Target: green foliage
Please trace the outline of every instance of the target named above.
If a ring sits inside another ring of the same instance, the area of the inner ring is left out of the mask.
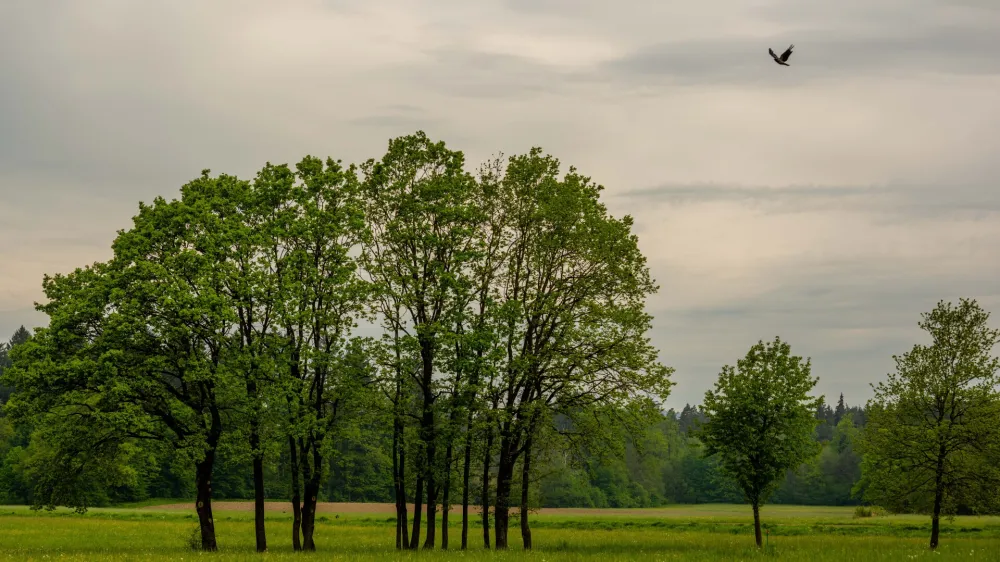
[[[886,515],[885,511],[881,508],[876,506],[870,506],[860,505],[855,508],[854,515],[854,519],[862,518],[881,517]]]
[[[896,372],[889,374],[887,380],[873,386],[875,394],[868,406],[869,423],[858,444],[865,458],[862,464],[864,498],[896,512],[930,513],[936,525],[940,514],[954,514],[963,506],[973,509],[995,508],[1000,475],[993,467],[996,459],[993,452],[1000,437],[1000,360],[992,355],[992,349],[1000,339],[1000,331],[988,327],[989,314],[973,300],[963,298],[957,306],[941,301],[930,313],[925,313],[919,326],[931,336],[931,345],[916,344],[909,352],[896,357]],[[931,538],[932,548],[937,546],[936,529]]]
[[[755,506],[766,501],[788,469],[795,468],[818,452],[819,448],[811,436],[817,424],[814,413],[819,400],[808,395],[818,380],[810,376],[810,363],[790,354],[790,346],[778,338],[771,343],[759,342],[751,348],[745,358],[738,361],[736,368],[724,366],[714,390],[706,392],[704,409],[709,418],[699,436],[706,446],[706,455],[718,455],[724,471],[735,480],[748,502]]]

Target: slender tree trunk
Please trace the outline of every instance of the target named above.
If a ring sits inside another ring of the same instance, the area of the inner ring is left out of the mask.
[[[946,453],[944,446],[940,446],[935,478],[935,492],[932,516],[932,526],[930,542],[930,549],[935,550],[938,546],[939,542],[940,524],[940,517],[943,501],[943,490],[944,461]]]
[[[483,463],[482,488],[481,509],[484,544],[485,549],[491,549],[489,512],[490,506],[490,473],[492,453],[493,433],[491,429],[487,429],[487,438]]]
[[[762,541],[762,537],[760,521],[759,508],[759,501],[754,501],[752,505],[754,518],[755,536],[756,544],[759,549],[763,546]]]
[[[259,422],[256,417],[251,420],[250,427],[250,445],[253,456],[253,471],[255,506],[255,528],[256,548],[257,552],[267,552],[267,547],[265,523],[265,499],[263,465],[263,454],[260,448]],[[254,385],[252,397],[256,395],[256,389]]]
[[[472,421],[471,408],[467,425],[467,429],[464,450],[463,481],[462,518],[461,549],[466,550],[468,546],[468,532],[469,524],[468,517],[470,494],[470,478]]]
[[[401,445],[400,458],[400,486],[399,490],[400,498],[400,513],[402,534],[401,535],[403,548],[411,549],[416,547],[409,539],[408,530],[409,529],[408,514],[406,508],[407,500],[406,502],[405,471],[405,458],[406,460],[405,450]]]
[[[495,550],[506,550],[508,546],[508,537],[510,496],[513,473],[513,461],[507,437],[501,443],[500,460],[499,458],[494,514]]]
[[[293,513],[293,521],[292,526],[293,538],[293,551],[302,551],[301,538],[301,503],[299,475],[300,468],[298,460],[297,446],[294,437],[289,436],[291,474],[292,496],[291,500]]]
[[[428,474],[427,479],[427,493],[426,514],[427,518],[426,525],[426,536],[423,548],[428,549],[434,548],[436,540],[436,522],[438,495],[438,488],[433,474]],[[433,472],[433,465],[429,470]]]
[[[319,449],[320,444],[311,439],[308,444],[312,454],[312,463],[303,462],[304,497],[303,502],[302,519],[303,551],[316,551],[314,540],[316,508],[322,472],[322,459]],[[305,449],[302,456],[306,456]]]
[[[412,533],[410,540],[410,548],[416,549],[418,544],[420,531],[422,510],[422,503],[424,491],[424,479],[422,474],[418,472],[416,480],[414,499],[414,509]]]
[[[529,485],[531,449],[531,438],[529,437],[525,448],[522,469],[521,498],[520,507],[520,526],[524,550],[531,550],[532,546],[531,533],[529,523],[528,503],[529,499]]]
[[[932,515],[932,524],[930,544],[930,549],[935,550],[939,543],[940,521],[940,507],[936,498],[935,501],[934,511]]]
[[[398,410],[402,397],[402,385],[401,354],[399,346],[399,326],[394,325],[394,344],[396,363],[396,385],[393,405],[394,409],[393,432],[393,471],[396,501],[397,527],[397,538],[396,543],[397,549],[409,549],[416,546],[411,543],[408,534],[409,527],[407,519],[405,477],[405,455],[404,426]]]
[[[217,546],[212,509],[212,503],[211,481],[215,456],[215,450],[213,446],[205,452],[205,457],[196,465],[196,489],[197,493],[196,508],[199,519],[201,536],[202,550],[207,551],[217,551]]]
[[[302,468],[298,454],[299,449],[304,449],[301,439],[297,440],[291,433],[288,437],[290,452],[290,463],[292,486],[292,496],[293,518],[292,529],[293,537],[293,551],[302,551],[301,534],[302,527],[301,498],[301,484],[299,479]],[[288,327],[286,331],[288,340],[293,344],[289,365],[289,372],[293,380],[301,380],[300,365],[300,352],[295,342],[301,341],[301,337],[297,338],[292,327]],[[290,411],[294,412],[295,400],[289,395],[287,398]],[[290,419],[291,426],[295,427],[296,419]],[[302,458],[301,463],[307,462],[306,458]],[[301,404],[301,396],[297,399]]]
[[[408,532],[405,489],[405,455],[401,441],[402,435],[401,423],[397,418],[394,422],[393,447],[393,464],[394,492],[396,503],[396,516],[397,522],[396,549],[406,549],[410,547]]]
[[[398,473],[398,433],[394,422],[393,434],[392,451],[393,492],[395,501],[396,517],[396,550],[402,549],[401,530],[400,524],[401,522],[399,506],[400,506],[399,484]]]
[[[438,487],[435,468],[437,438],[434,418],[433,367],[433,341],[425,336],[421,341],[423,408],[421,420],[421,440],[427,454],[423,460],[427,494],[427,527],[425,541],[423,547],[426,549],[435,547],[437,499]]]
[[[444,481],[441,500],[442,509],[441,532],[441,546],[442,550],[448,550],[448,534],[449,514],[451,506],[450,500],[451,494],[451,468],[453,449],[450,438],[449,443],[446,449]]]

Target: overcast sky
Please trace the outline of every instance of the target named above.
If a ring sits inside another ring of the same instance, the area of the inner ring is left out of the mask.
[[[869,384],[894,368],[891,356],[925,340],[915,323],[940,300],[969,296],[1000,315],[1000,3],[995,0],[837,0],[707,0],[685,3],[650,0],[336,0],[92,1],[7,0],[0,10],[0,340],[21,324],[42,325],[46,318],[33,310],[43,276],[108,258],[116,229],[128,227],[140,201],[173,196],[204,168],[249,177],[265,162],[294,162],[307,153],[352,161],[381,156],[389,138],[421,130],[465,152],[473,165],[498,152],[517,154],[537,145],[606,186],[607,203],[615,214],[632,214],[661,292],[650,301],[661,360],[677,369],[671,406],[700,402],[723,364],[736,362],[755,341],[781,335],[799,355],[812,357],[821,393],[859,404],[870,396]],[[766,49],[780,51],[795,43],[790,68],[774,64]]]

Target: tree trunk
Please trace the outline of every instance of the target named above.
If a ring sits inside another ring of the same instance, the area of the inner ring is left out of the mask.
[[[311,467],[308,462],[303,462],[304,491],[302,520],[303,550],[308,551],[316,551],[314,540],[316,507],[318,499],[318,495],[322,473],[322,458],[318,448],[320,444],[310,439],[309,447],[312,453]],[[305,450],[302,455],[305,457]]]
[[[410,549],[410,544],[408,534],[408,527],[406,506],[405,483],[404,477],[405,473],[405,453],[403,449],[401,423],[397,418],[394,423],[393,448],[393,464],[394,492],[396,503],[396,516],[397,522],[396,549]]]
[[[293,513],[293,521],[292,525],[293,537],[293,551],[302,551],[301,540],[301,503],[299,475],[299,467],[296,443],[294,437],[289,436],[291,474],[292,486],[292,496],[291,500]]]
[[[399,346],[399,326],[394,325],[394,344],[396,363],[396,382],[395,395],[393,403],[394,410],[393,431],[393,472],[396,502],[397,526],[397,538],[396,543],[397,549],[409,549],[416,546],[409,541],[406,505],[405,472],[405,455],[404,426],[398,410],[402,397],[402,385],[401,354]]]
[[[934,512],[932,515],[932,524],[930,544],[930,549],[935,550],[939,543],[940,521],[940,508],[936,500],[935,503]]]
[[[522,469],[521,499],[520,506],[520,526],[524,550],[528,550],[532,549],[531,533],[529,525],[529,515],[528,511],[529,489],[530,461],[531,455],[531,438],[529,437],[525,448]]]
[[[424,489],[424,480],[422,475],[418,472],[416,480],[414,499],[414,509],[412,533],[410,540],[410,548],[416,549],[418,544],[420,531],[422,504]]]
[[[303,502],[302,519],[303,550],[308,551],[316,551],[314,539],[316,507],[319,485],[318,478],[314,477],[310,482],[306,483],[304,491],[305,495]]]
[[[759,510],[759,502],[754,501],[752,505],[753,509],[756,544],[758,548],[762,547],[762,537],[760,521]]]
[[[263,454],[260,448],[259,421],[255,418],[251,420],[250,429],[250,445],[253,456],[253,471],[255,506],[255,528],[256,548],[257,552],[267,552],[267,547],[265,523],[265,501],[263,465]]]
[[[423,469],[427,493],[427,528],[424,549],[433,548],[435,544],[437,499],[438,489],[435,470],[436,448],[436,437],[434,413],[433,409],[435,398],[433,391],[433,342],[430,338],[425,336],[420,339],[422,366],[422,388],[423,400],[420,432],[422,444],[425,448],[426,454],[422,460],[424,464]]]
[[[468,546],[468,529],[469,525],[468,518],[470,491],[469,487],[470,483],[471,443],[472,428],[471,417],[471,408],[467,427],[466,440],[464,450],[463,481],[462,518],[461,549],[466,550]]]
[[[493,433],[491,429],[488,429],[486,444],[483,463],[482,487],[481,510],[484,542],[484,546],[487,550],[491,547],[489,518],[490,498],[489,488],[490,480],[490,468],[492,455]]]
[[[940,516],[942,508],[944,492],[943,483],[944,467],[944,463],[946,452],[944,446],[942,445],[939,452],[935,478],[935,492],[932,516],[932,526],[930,542],[930,549],[935,550],[938,546],[939,542],[940,522]]]
[[[502,442],[498,470],[494,514],[495,550],[506,550],[508,546],[508,537],[510,496],[513,472],[513,461],[509,445],[506,438]]]
[[[443,487],[441,500],[442,508],[441,546],[442,550],[448,550],[448,530],[449,514],[451,506],[450,502],[451,488],[451,465],[453,452],[453,448],[449,439],[449,444],[446,449],[445,468],[445,479]]]
[[[196,488],[197,492],[196,509],[199,519],[202,547],[203,551],[217,551],[217,546],[212,507],[211,481],[215,456],[215,448],[210,448],[205,453],[205,457],[196,465]]]
[[[423,548],[427,549],[431,549],[435,546],[436,530],[436,520],[438,496],[438,491],[434,475],[428,473],[427,480],[427,494],[426,513],[427,519],[426,523],[427,527],[425,540]],[[429,470],[433,473],[433,465]]]

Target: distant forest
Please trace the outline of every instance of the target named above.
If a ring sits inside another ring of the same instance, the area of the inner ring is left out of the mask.
[[[703,458],[701,445],[691,432],[705,417],[698,406],[687,405],[679,412],[670,408],[662,419],[637,440],[624,433],[620,437],[627,445],[624,458],[582,448],[573,450],[563,449],[538,460],[537,486],[531,488],[531,505],[538,507],[627,508],[659,506],[674,503],[742,503],[744,498],[732,482],[721,474],[715,458]],[[854,505],[861,502],[851,491],[861,475],[860,458],[852,449],[852,441],[867,421],[863,408],[845,404],[842,393],[835,407],[824,402],[816,411],[817,425],[814,435],[823,448],[813,460],[788,473],[770,503],[817,505]],[[341,502],[393,502],[391,450],[392,426],[374,424],[337,436],[329,460],[329,477],[321,491],[320,501]],[[94,507],[157,498],[175,498],[185,502],[195,497],[195,477],[193,469],[185,470],[171,465],[169,456],[163,455],[165,462],[150,464],[136,462],[132,467],[139,476],[134,485],[105,488],[92,497]],[[0,409],[0,504],[32,504],[32,485],[24,480],[25,467],[31,463],[30,432],[13,428]],[[249,500],[254,498],[251,462],[227,449],[219,455],[213,483],[214,498]],[[287,459],[282,456],[265,466],[265,488],[268,499],[289,499]],[[21,327],[6,345],[0,343],[0,373],[9,362],[7,349],[28,338],[28,331]],[[0,400],[7,401],[11,389],[0,386]]]

